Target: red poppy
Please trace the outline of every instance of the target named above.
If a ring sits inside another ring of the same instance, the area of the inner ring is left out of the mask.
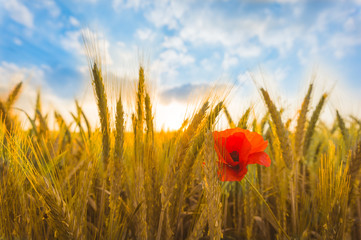
[[[264,141],[260,134],[240,128],[235,128],[217,132],[219,131],[212,132],[215,140],[215,149],[219,158],[218,165],[219,168],[218,173],[221,181],[241,181],[247,172],[247,164],[260,164],[269,167],[271,163],[269,156],[264,151],[268,145],[268,141]]]

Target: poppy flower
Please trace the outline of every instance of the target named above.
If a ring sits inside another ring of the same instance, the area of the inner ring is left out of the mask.
[[[247,164],[260,164],[269,167],[271,163],[269,156],[264,151],[268,145],[268,141],[264,141],[262,136],[254,132],[239,128],[235,128],[222,131],[214,131],[213,134],[215,142],[215,149],[219,159],[218,164],[218,174],[221,181],[241,181],[247,172]]]

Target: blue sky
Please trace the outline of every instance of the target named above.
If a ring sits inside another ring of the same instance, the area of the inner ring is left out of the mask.
[[[107,71],[119,75],[131,75],[135,73],[139,61],[144,62],[150,77],[157,87],[154,93],[159,99],[160,105],[175,104],[184,104],[191,96],[203,93],[215,81],[226,80],[242,87],[242,93],[247,95],[252,84],[249,73],[261,70],[271,79],[268,84],[290,96],[297,95],[309,79],[311,69],[317,68],[326,73],[324,82],[320,88],[335,84],[346,91],[361,91],[361,0],[310,1],[278,0],[239,1],[241,0],[213,1],[125,0],[102,1],[98,0],[76,0],[70,1],[40,0],[29,1],[15,0],[0,0],[0,89],[2,93],[18,80],[23,80],[28,86],[29,99],[32,91],[41,87],[46,93],[45,100],[53,101],[53,105],[69,105],[74,98],[84,98],[84,88],[88,94],[90,78],[87,69],[87,61],[83,51],[81,33],[85,28],[96,34],[103,53],[107,61]],[[343,97],[338,97],[333,105],[343,101]]]

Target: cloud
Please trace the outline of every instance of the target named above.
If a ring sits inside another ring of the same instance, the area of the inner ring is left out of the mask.
[[[42,89],[42,99],[45,112],[49,112],[53,105],[62,112],[68,111],[69,101],[60,98],[55,95],[46,83],[45,76],[46,68],[41,68],[34,66],[29,68],[21,67],[15,64],[7,62],[1,62],[0,67],[0,74],[2,77],[0,81],[0,93],[2,98],[7,97],[10,90],[19,82],[23,82],[23,88],[20,97],[15,106],[25,111],[30,115],[32,115],[35,104],[36,95],[38,89]],[[19,114],[23,117],[22,120],[26,122],[26,118],[25,115]]]
[[[237,77],[238,82],[242,85],[250,85],[248,84],[252,83],[251,73],[248,71],[244,72],[241,72]]]
[[[325,55],[325,53],[330,52],[337,58],[342,58],[348,54],[353,52],[352,48],[361,45],[361,39],[360,31],[361,19],[358,15],[359,11],[357,8],[345,8],[337,4],[320,12],[317,16],[314,24],[309,30],[308,37],[313,36],[313,38],[317,40],[309,44],[318,55]],[[319,42],[318,46],[316,46],[318,41]],[[342,4],[341,0],[340,4]]]
[[[349,18],[347,22],[343,23],[346,16],[353,12],[349,9],[344,9],[340,10],[337,4],[331,4],[313,15],[307,9],[311,7],[305,2],[301,3],[293,0],[274,0],[266,2],[287,3],[284,7],[288,11],[280,16],[265,8],[257,15],[240,10],[240,14],[236,16],[230,14],[228,15],[219,9],[215,8],[210,4],[204,3],[199,6],[193,1],[188,1],[178,2],[177,12],[174,7],[174,3],[167,1],[163,1],[159,4],[155,4],[144,13],[147,18],[154,26],[159,28],[165,26],[171,29],[175,30],[171,37],[167,37],[162,46],[171,47],[177,44],[176,49],[185,49],[184,45],[186,44],[196,48],[201,47],[206,47],[211,48],[222,47],[224,52],[232,55],[235,51],[240,58],[252,58],[261,57],[261,54],[268,49],[276,49],[281,58],[289,55],[292,51],[299,52],[303,51],[303,55],[307,58],[309,56],[317,56],[321,49],[318,43],[323,41],[321,48],[329,44],[330,39],[327,35],[334,30],[330,27],[335,23],[339,24],[342,23],[348,31],[352,31],[357,24],[353,18]],[[309,27],[307,19],[315,18],[314,23]],[[338,49],[333,50],[339,53],[344,51]],[[321,52],[326,53],[325,49]]]
[[[302,38],[303,27],[296,25],[294,25],[286,26],[280,23],[273,23],[279,26],[272,29],[270,28],[266,28],[268,29],[260,33],[258,36],[261,43],[264,47],[273,47],[277,49],[281,55],[286,55],[290,50],[293,46],[294,43],[296,39],[298,39]]]
[[[217,59],[213,60],[214,59],[205,58],[203,59],[202,59],[200,63],[203,70],[211,72],[217,67],[219,66]]]
[[[263,47],[276,47],[282,54],[292,48],[294,42],[301,34],[302,29],[295,25],[288,26],[289,22],[273,17],[269,14],[265,14],[261,17],[246,13],[241,13],[239,17],[235,15],[231,17],[205,3],[202,6],[202,10],[191,1],[190,2],[183,2],[180,8],[178,15],[173,13],[174,11],[169,3],[162,6],[158,6],[148,13],[145,13],[148,19],[157,27],[166,26],[171,29],[175,29],[175,35],[171,38],[178,39],[177,42],[189,43],[196,47],[202,46],[213,47],[222,47],[229,53],[236,51],[241,58],[256,57],[260,56]],[[152,17],[155,12],[157,17]],[[258,44],[255,40],[259,40]]]
[[[182,85],[171,88],[165,90],[160,93],[160,98],[162,103],[167,104],[171,103],[173,101],[183,103],[188,103],[194,100],[199,100],[203,98],[211,93],[216,94],[217,91],[222,91],[226,89],[226,85],[222,84],[214,85],[206,83],[200,84],[194,84],[188,83]]]
[[[345,31],[349,31],[347,32],[355,30],[355,20],[351,17],[350,16],[344,24],[344,27]]]
[[[19,46],[23,45],[22,44],[22,41],[18,38],[14,38],[14,43]]]
[[[80,23],[79,22],[75,17],[71,16],[69,17],[69,21],[71,25],[76,27],[80,26]]]
[[[227,70],[231,67],[233,67],[237,65],[238,63],[238,58],[227,53],[225,53],[224,58],[222,64],[222,68],[226,70]]]
[[[161,27],[165,26],[171,29],[178,29],[180,25],[179,21],[185,16],[185,12],[189,10],[189,1],[175,1],[166,0],[162,1],[155,1],[152,8],[145,12],[145,17],[157,27]]]
[[[0,95],[2,99],[7,97],[10,90],[18,83],[22,81],[23,85],[22,91],[19,98],[15,104],[15,107],[23,110],[29,114],[32,118],[36,100],[37,91],[41,90],[42,111],[49,116],[48,121],[49,127],[51,128],[56,125],[54,122],[53,113],[56,111],[61,114],[67,123],[73,121],[69,111],[75,112],[75,106],[74,99],[59,97],[47,83],[46,76],[47,71],[52,70],[47,66],[21,67],[13,63],[5,62],[0,62],[0,74],[2,77],[0,80]],[[97,109],[94,98],[90,81],[80,88],[77,97],[90,123],[93,127],[99,124]],[[20,112],[15,112],[15,109],[13,113],[19,115],[22,123],[24,127],[30,127],[30,124],[26,116]],[[85,74],[89,74],[86,70]]]
[[[180,53],[174,50],[170,50],[163,51],[156,60],[154,60],[151,66],[151,70],[161,78],[163,77],[160,75],[165,75],[163,79],[167,79],[170,80],[178,75],[178,68],[182,67],[183,66],[187,66],[195,62],[195,61],[194,57],[188,54],[184,53]]]
[[[322,120],[329,124],[333,124],[336,117],[336,109],[343,116],[347,124],[350,115],[353,115],[361,119],[361,95],[359,94],[361,91],[360,85],[351,84],[344,81],[340,81],[342,78],[342,73],[338,72],[336,68],[324,65],[320,65],[317,70],[317,77],[315,81],[314,87],[313,108],[315,107],[322,94],[325,93],[329,94],[328,98],[321,116]],[[301,99],[302,95],[300,96],[298,93],[298,98]]]
[[[141,40],[145,41],[145,40],[149,41],[153,41],[155,37],[155,33],[150,29],[148,28],[144,28],[146,29],[138,29],[136,32],[136,36]]]
[[[65,33],[60,39],[60,43],[64,49],[70,52],[77,53],[75,54],[83,55],[84,53],[83,46],[81,42],[82,33],[81,30],[76,30],[78,31],[71,31],[65,32]]]
[[[329,46],[334,49],[334,55],[338,58],[342,58],[342,57],[347,54],[345,53],[352,50],[352,48],[358,45],[361,45],[361,37],[360,33],[359,36],[352,35],[338,34],[334,34],[331,38],[329,42]]]
[[[256,0],[259,2],[272,2],[284,4],[287,3],[296,3],[300,1],[298,0]]]
[[[241,58],[252,58],[260,56],[261,52],[262,52],[262,48],[258,46],[252,45],[246,46],[240,45],[242,46],[237,47],[234,52]]]
[[[52,17],[55,18],[59,17],[61,13],[61,11],[59,7],[57,5],[53,0],[42,0],[41,3],[41,5],[42,7],[47,9]]]
[[[88,29],[79,29],[81,30],[69,31],[65,32],[63,36],[60,37],[60,43],[64,49],[78,56],[83,56],[88,54],[85,53],[84,44],[82,38],[84,32],[84,37],[90,44],[95,46],[92,46],[97,48],[95,49],[91,49],[96,51],[96,54],[99,54],[104,64],[111,65],[113,64],[113,59],[110,53],[110,43],[101,33],[97,34],[93,32]]]
[[[33,15],[28,8],[17,0],[2,0],[1,2],[0,0],[0,4],[2,4],[4,8],[13,20],[29,28],[33,28],[34,26],[34,17]]]
[[[151,1],[145,0],[113,0],[113,2],[112,4],[114,9],[124,9],[131,8],[137,10],[141,8],[145,8],[147,6],[151,3]]]
[[[161,99],[163,103],[169,103],[175,100],[175,101],[182,102],[187,102],[194,98],[204,94],[211,88],[208,84],[196,84],[198,85],[190,84],[185,84],[180,86],[168,89],[168,90],[163,91],[160,95]]]
[[[171,37],[165,36],[162,45],[165,48],[171,48],[177,50],[181,52],[187,52],[187,49],[182,38],[178,37]]]
[[[31,84],[38,87],[44,84],[44,70],[40,68],[36,67],[27,68],[23,68],[16,65],[15,64],[4,61],[0,63],[0,74],[2,77],[0,81],[1,91],[3,93],[7,91],[10,87],[20,82],[21,81],[30,81]]]
[[[95,4],[99,1],[97,0],[75,0],[78,2],[83,2],[88,3]]]
[[[194,58],[190,55],[182,53],[177,53],[176,51],[172,50],[166,50],[160,54],[160,59],[167,63],[169,65],[177,65],[182,66],[190,64],[194,62]]]

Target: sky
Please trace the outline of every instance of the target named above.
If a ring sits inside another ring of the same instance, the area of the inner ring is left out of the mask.
[[[93,123],[98,123],[87,59],[83,46],[82,33],[86,32],[96,38],[103,58],[107,76],[123,80],[121,84],[110,84],[109,88],[119,89],[126,93],[130,88],[124,81],[134,87],[139,64],[144,65],[151,95],[154,102],[157,128],[174,129],[180,126],[194,99],[200,99],[212,89],[222,89],[226,86],[234,86],[227,102],[235,119],[243,113],[248,103],[262,105],[257,87],[265,86],[277,101],[286,106],[295,105],[289,116],[294,118],[312,76],[316,73],[316,90],[314,97],[317,101],[323,91],[330,91],[334,97],[329,101],[327,113],[332,117],[336,108],[345,114],[361,115],[361,0],[310,1],[280,0],[246,0],[202,1],[188,0],[180,1],[158,0],[75,0],[71,1],[41,0],[0,0],[0,96],[5,97],[9,90],[19,81],[24,81],[24,90],[18,104],[20,108],[32,114],[34,108],[36,91],[41,88],[43,104],[50,111],[56,109],[70,119],[69,111],[74,111],[74,99],[78,100]],[[128,100],[124,104],[131,109],[132,102]]]

